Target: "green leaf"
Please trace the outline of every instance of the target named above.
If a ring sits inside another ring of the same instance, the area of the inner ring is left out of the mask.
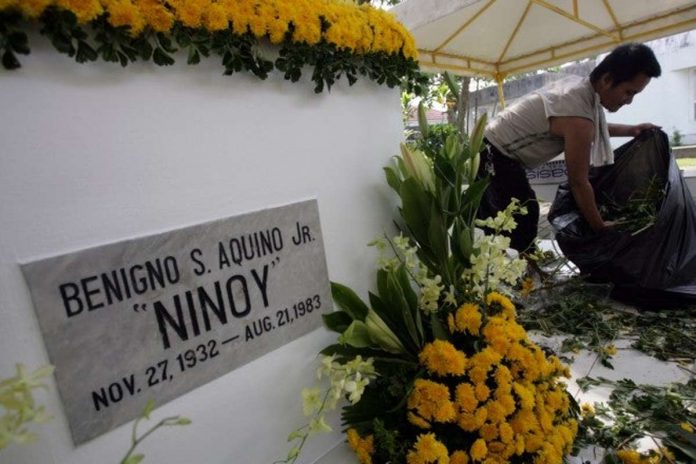
[[[200,63],[200,55],[197,49],[193,47],[192,46],[189,50],[187,62],[188,65],[192,65]]]
[[[473,252],[473,232],[470,228],[465,225],[463,225],[461,229],[457,238],[459,240],[457,241],[459,252],[464,261],[468,262]]]
[[[449,256],[448,249],[448,236],[445,224],[441,216],[437,210],[433,207],[428,226],[428,241],[433,254],[438,262],[444,264]]]
[[[418,181],[414,178],[408,178],[401,184],[400,195],[402,202],[402,215],[407,225],[416,239],[422,247],[429,248],[430,246],[428,239],[428,224],[431,214],[431,202],[427,192],[423,189]]]
[[[430,319],[432,332],[435,339],[444,340],[449,340],[449,334],[446,328],[443,324],[438,314],[436,313],[432,313]]]
[[[444,72],[444,79],[449,89],[451,94],[453,95],[454,99],[458,101],[460,93],[460,87],[454,78],[449,72]]]
[[[484,131],[486,126],[487,120],[487,115],[485,112],[478,120],[475,126],[471,136],[470,143],[470,156],[472,159],[474,155],[480,152],[484,136]]]
[[[76,61],[79,63],[84,63],[90,61],[95,61],[98,57],[97,53],[87,42],[83,41],[79,41],[77,50],[76,55]]]
[[[427,138],[429,134],[429,128],[426,115],[426,109],[423,100],[420,100],[418,107],[418,119],[419,129],[423,138]]]
[[[124,460],[121,464],[137,464],[143,461],[145,456],[142,454],[136,454],[138,455],[133,455]]]
[[[418,310],[418,297],[416,293],[412,288],[408,273],[404,265],[400,265],[396,271],[395,276],[403,292],[405,298],[412,313],[416,313]]]
[[[154,409],[156,404],[154,400],[150,399],[146,404],[141,414],[145,419],[149,419],[151,414]]]
[[[339,342],[348,345],[359,348],[365,348],[372,345],[367,327],[362,321],[354,320],[347,329],[343,332],[339,338]]]
[[[371,358],[374,360],[376,365],[381,364],[405,365],[412,367],[417,367],[417,361],[409,360],[404,358],[403,354],[392,354],[378,348],[369,347],[363,348],[358,348],[347,345],[342,345],[337,343],[327,346],[319,353],[326,356],[337,356],[344,361],[352,360],[359,355],[366,359]]]
[[[404,341],[402,330],[400,330],[403,326],[398,308],[394,308],[390,303],[387,295],[389,291],[385,282],[385,288],[383,297],[378,296],[371,292],[368,292],[371,307],[373,310],[395,334],[403,344],[409,340]]]
[[[357,296],[353,290],[343,285],[331,281],[331,288],[332,296],[337,305],[344,311],[354,320],[364,321],[370,308]]]
[[[349,314],[344,311],[337,311],[330,313],[322,315],[323,321],[326,327],[330,330],[339,333],[343,333],[351,323],[353,320]]]
[[[448,159],[453,160],[457,160],[461,163],[462,161],[459,156],[462,151],[462,146],[460,142],[460,138],[458,133],[452,133],[447,135],[443,148],[444,154]]]
[[[693,442],[690,447],[687,443],[676,440],[671,437],[663,437],[663,443],[669,446],[677,449],[694,461],[691,462],[696,462],[696,447],[694,447]]]
[[[385,176],[388,184],[396,193],[400,193],[401,184],[402,182],[397,173],[395,169],[390,167],[384,167]]]
[[[117,53],[119,61],[122,67],[126,67],[128,65],[129,61],[128,56],[124,53],[120,51],[117,52]]]
[[[387,305],[393,309],[395,313],[395,319],[401,321],[410,338],[407,342],[409,344],[404,343],[403,336],[400,336],[399,330],[392,330],[405,346],[409,346],[420,352],[421,342],[413,315],[400,284],[395,275],[390,273],[387,280],[388,296]]]
[[[488,185],[489,180],[486,176],[472,183],[462,195],[460,210],[460,214],[465,222],[470,225],[472,224],[481,201],[481,199]]]
[[[173,65],[175,61],[172,57],[167,54],[161,47],[157,47],[153,54],[153,60],[157,65],[162,66],[166,66]]]
[[[12,51],[8,49],[6,49],[2,57],[2,63],[4,68],[10,70],[17,69],[21,67],[20,63]]]
[[[15,31],[8,35],[7,40],[10,47],[15,53],[24,54],[30,54],[30,49],[28,45],[28,39],[26,33],[20,32]]]
[[[434,171],[437,177],[443,180],[448,186],[454,187],[456,182],[456,171],[451,162],[446,156],[439,155],[434,157]]]

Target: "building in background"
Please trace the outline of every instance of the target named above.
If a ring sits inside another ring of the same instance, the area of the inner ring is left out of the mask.
[[[660,125],[669,136],[671,141],[683,145],[696,144],[696,30],[686,32],[646,43],[653,49],[662,68],[662,76],[653,80],[644,91],[635,98],[632,104],[623,108],[616,113],[608,113],[607,120],[613,123],[630,124],[650,122]],[[516,99],[553,81],[571,74],[587,76],[604,55],[561,67],[556,70],[521,77],[507,81],[504,85],[504,92],[507,106],[513,104]],[[471,125],[482,112],[488,112],[489,116],[494,116],[500,109],[498,101],[497,87],[494,85],[471,93],[470,97],[469,120]],[[619,138],[612,141],[616,147],[626,141]]]

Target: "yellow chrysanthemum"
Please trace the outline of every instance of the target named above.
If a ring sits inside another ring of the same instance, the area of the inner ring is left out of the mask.
[[[496,393],[496,400],[500,405],[502,409],[505,416],[511,415],[515,412],[516,408],[516,404],[514,399],[512,395],[508,392],[500,394]]]
[[[30,18],[35,18],[39,17],[48,6],[49,4],[53,3],[52,0],[23,0],[21,1],[11,1],[10,4],[15,3],[19,6],[23,14]]]
[[[56,5],[61,8],[68,10],[75,14],[79,23],[84,24],[94,19],[105,11],[98,0],[56,0]]]
[[[442,340],[436,340],[431,343],[426,344],[419,356],[420,363],[432,374],[443,376],[452,375],[464,375],[466,364],[466,358],[465,354],[457,350],[450,342]]]
[[[355,429],[352,428],[347,431],[347,440],[350,447],[356,454],[361,464],[372,464],[372,456],[374,453],[374,438],[372,434],[364,438],[360,437],[358,433]]]
[[[211,3],[204,12],[203,19],[204,24],[207,30],[212,31],[219,31],[227,29],[229,25],[226,11],[223,4],[217,3]]]
[[[506,417],[506,411],[502,404],[499,401],[495,400],[493,401],[489,401],[486,405],[488,420],[494,423],[499,423],[504,421]]]
[[[684,430],[690,433],[692,433],[694,432],[694,428],[690,423],[686,422],[682,422],[681,424],[680,422],[680,427]]]
[[[534,283],[533,279],[529,278],[525,278],[522,282],[522,287],[520,292],[523,297],[525,297],[529,295],[534,288]]]
[[[455,392],[455,401],[457,406],[461,411],[469,413],[473,413],[475,411],[478,404],[478,400],[476,397],[474,387],[473,385],[466,383],[461,383],[456,387]]]
[[[454,315],[452,321],[449,325],[452,332],[456,331],[461,332],[467,331],[473,335],[478,336],[482,321],[482,316],[477,305],[469,303],[466,303],[459,308]]]
[[[506,422],[504,422],[499,425],[500,440],[504,443],[508,444],[513,442],[514,438],[514,432],[511,426]]]
[[[171,3],[175,10],[176,18],[185,26],[193,28],[199,28],[202,24],[203,15],[207,8],[210,0],[170,0],[169,3]]]
[[[625,464],[641,464],[641,454],[634,450],[624,449],[616,451],[617,457]]]
[[[19,5],[19,0],[0,0],[0,11],[8,10],[11,8],[15,8]]]
[[[511,300],[505,296],[497,292],[490,292],[486,297],[486,303],[488,307],[492,310],[493,314],[497,314],[499,310],[503,317],[509,320],[513,320],[516,316],[515,307]]]
[[[514,416],[509,422],[513,430],[517,434],[524,434],[538,427],[538,422],[532,411],[528,409],[524,409],[516,412]]]
[[[490,390],[486,384],[484,383],[478,383],[475,387],[475,391],[476,399],[482,402],[487,400],[489,398],[490,394]]]
[[[488,448],[487,450],[486,442],[482,439],[477,439],[472,446],[470,450],[470,454],[473,460],[481,461],[485,458],[488,453]]]
[[[469,457],[467,453],[463,451],[459,450],[453,452],[450,456],[449,460],[449,464],[469,464]]]
[[[544,436],[540,433],[530,433],[525,435],[525,451],[530,453],[534,453],[539,450],[542,446],[544,442]]]
[[[227,29],[231,23],[234,32],[241,35],[250,32],[258,38],[268,37],[272,43],[279,44],[287,37],[296,42],[314,45],[323,39],[341,49],[345,49],[360,54],[379,52],[402,55],[413,60],[418,56],[415,43],[410,33],[391,13],[365,4],[358,6],[351,2],[340,3],[323,0],[295,0],[291,2],[244,0],[132,0],[125,1],[110,0],[0,0],[0,11],[18,7],[28,18],[36,18],[51,4],[73,12],[82,25],[89,22],[106,12],[110,12],[110,22],[117,26],[129,25],[134,36],[148,26],[157,32],[166,32],[170,30],[175,19],[187,27],[196,28],[202,27],[211,32]]]
[[[497,425],[490,423],[486,423],[480,428],[479,433],[480,437],[484,439],[486,442],[490,442],[498,438],[499,433]]]
[[[485,463],[489,462],[499,464],[497,463],[503,464],[503,462],[507,462],[507,460],[503,460],[502,456],[507,448],[505,444],[499,441],[491,441],[487,442],[488,452],[488,456],[484,462]]]
[[[411,412],[408,412],[407,416],[407,420],[412,424],[420,428],[425,429],[429,429],[431,428],[431,424],[422,418],[415,414]]]
[[[131,35],[136,36],[146,27],[146,20],[143,16],[138,8],[129,0],[119,0],[111,3],[108,7],[109,16],[108,19],[109,23],[115,27],[125,26],[129,26]]]
[[[449,389],[444,385],[425,379],[417,379],[414,384],[414,387],[408,398],[407,405],[408,409],[412,410],[419,416],[427,421],[432,421],[444,423],[453,421],[456,416],[454,406],[450,399]]]
[[[407,464],[448,464],[449,460],[448,451],[444,444],[437,440],[434,434],[430,433],[419,435],[414,445],[413,450],[409,451],[407,455]]]
[[[174,18],[173,13],[158,0],[134,0],[139,9],[147,25],[149,25],[155,32],[166,32],[170,30],[173,24]]]

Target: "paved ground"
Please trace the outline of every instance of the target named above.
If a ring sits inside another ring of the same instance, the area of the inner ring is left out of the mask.
[[[547,219],[547,214],[551,204],[550,202],[540,202],[540,213],[538,231],[537,235],[539,239],[554,239],[554,232],[551,225]]]

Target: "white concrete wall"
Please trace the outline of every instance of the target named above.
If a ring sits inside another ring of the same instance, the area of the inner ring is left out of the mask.
[[[168,69],[140,63],[124,69],[114,64],[79,65],[52,50],[43,40],[34,38],[32,55],[22,58],[24,68],[14,72],[0,71],[0,317],[0,377],[11,375],[18,361],[32,369],[49,363],[19,262],[221,218],[313,197],[318,198],[330,279],[348,284],[364,296],[373,283],[374,253],[365,244],[391,225],[395,205],[380,169],[396,151],[402,134],[398,91],[363,80],[350,89],[344,81],[328,94],[314,95],[312,83],[291,84],[275,74],[267,81],[244,75],[225,77],[216,59],[191,68],[182,63]],[[269,464],[287,453],[286,434],[303,423],[300,390],[313,383],[317,351],[335,338],[322,328],[155,410],[154,419],[180,414],[193,419],[192,426],[159,431],[141,445],[148,463]],[[130,443],[130,422],[75,449],[52,377],[47,392],[37,394],[54,418],[47,424],[31,428],[38,432],[38,443],[25,446],[12,445],[0,453],[2,464],[86,464],[119,462]],[[344,438],[337,432],[311,440],[299,463],[311,463]]]

